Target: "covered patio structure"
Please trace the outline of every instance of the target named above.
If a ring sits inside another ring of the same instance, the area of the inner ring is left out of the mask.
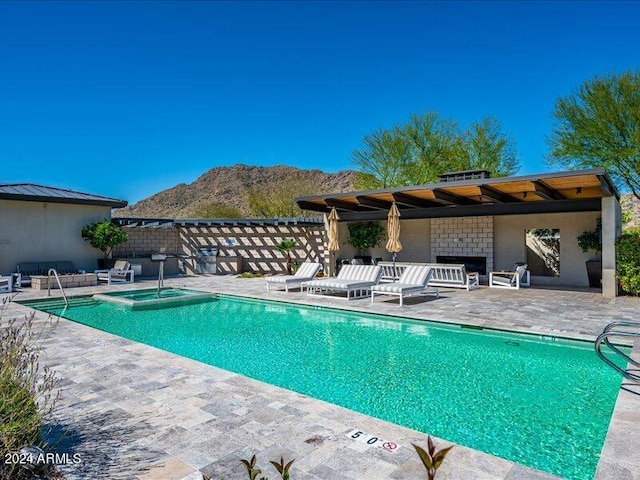
[[[483,276],[494,270],[512,270],[516,262],[525,262],[530,266],[533,284],[577,286],[584,287],[589,285],[585,264],[596,252],[581,252],[575,237],[586,231],[593,231],[601,218],[602,258],[602,292],[605,297],[614,297],[618,293],[615,265],[615,241],[621,230],[621,215],[619,193],[604,169],[556,172],[514,177],[491,178],[488,170],[456,172],[439,175],[439,183],[423,185],[302,197],[295,199],[301,208],[327,214],[334,206],[339,213],[341,248],[347,236],[347,225],[351,222],[384,221],[393,203],[400,209],[403,251],[397,256],[399,261],[442,263],[463,263]],[[382,247],[371,252],[373,257],[386,259],[388,254]],[[355,250],[347,246],[340,251],[343,257],[354,256]]]

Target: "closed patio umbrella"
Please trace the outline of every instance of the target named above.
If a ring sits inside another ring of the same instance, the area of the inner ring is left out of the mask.
[[[339,243],[338,224],[339,217],[334,206],[331,211],[327,218],[328,220],[328,250],[330,253],[330,269],[332,274],[335,274],[334,270],[335,268],[334,254],[340,249]]]
[[[392,253],[394,278],[395,278],[395,266],[396,256],[403,248],[400,241],[400,213],[395,202],[391,206],[388,216],[387,232],[388,240],[385,247],[388,252]]]

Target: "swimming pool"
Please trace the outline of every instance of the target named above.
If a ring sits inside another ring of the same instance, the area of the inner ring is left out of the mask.
[[[85,297],[72,300],[69,308],[47,301],[22,303],[112,333],[377,417],[567,478],[592,479],[620,385],[621,379],[597,358],[591,344],[461,328],[420,321],[393,319],[332,309],[226,297],[204,303],[153,310],[138,310]]]

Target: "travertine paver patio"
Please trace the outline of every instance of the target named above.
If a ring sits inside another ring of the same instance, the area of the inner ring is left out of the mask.
[[[60,467],[71,478],[200,479],[199,469],[217,479],[241,479],[246,475],[238,459],[256,454],[265,474],[276,479],[276,472],[267,462],[280,457],[295,458],[292,478],[301,480],[382,479],[422,479],[425,475],[410,442],[426,444],[426,435],[327,403],[190,360],[62,319],[47,336],[43,360],[58,371],[62,379],[62,400],[57,415],[67,434],[57,448],[59,452],[73,451],[81,454],[82,463]],[[443,289],[441,299],[430,297],[411,299],[400,310],[397,299],[370,304],[369,300],[344,301],[328,298],[312,298],[297,292],[266,292],[263,280],[213,276],[168,279],[165,284],[217,292],[336,307],[566,337],[593,339],[608,322],[618,319],[638,320],[640,300],[631,298],[603,299],[598,292],[537,289],[510,291],[483,289],[471,292]],[[640,479],[640,397],[624,391],[620,394],[596,479]],[[539,479],[555,477],[459,445],[451,451],[437,478],[442,479]],[[351,440],[344,435],[354,427],[398,443],[400,450],[393,454]],[[76,288],[67,292],[75,295],[133,288],[124,286]],[[23,315],[31,310],[12,302],[8,315]],[[16,300],[41,297],[42,293],[23,289]],[[149,288],[154,282],[136,282],[134,288]]]

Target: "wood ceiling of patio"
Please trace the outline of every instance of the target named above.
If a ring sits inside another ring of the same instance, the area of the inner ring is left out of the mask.
[[[612,196],[620,197],[607,172],[601,169],[578,171],[556,172],[544,174],[516,177],[489,178],[378,190],[302,197],[295,199],[301,209],[327,213],[334,207],[339,211],[342,221],[355,220],[372,220],[385,218],[393,202],[397,204],[403,218],[424,218],[454,216],[499,215],[526,213],[538,213],[600,210],[600,198]]]

